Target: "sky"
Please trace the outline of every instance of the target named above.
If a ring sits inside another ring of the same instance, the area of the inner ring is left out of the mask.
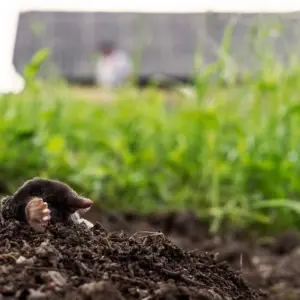
[[[228,11],[245,12],[285,12],[297,10],[300,8],[300,3],[296,0],[258,0],[254,1],[228,0],[186,0],[182,1],[166,0],[163,1],[159,0],[144,1],[146,0],[112,0],[108,1],[90,0],[81,1],[71,0],[18,0],[23,10],[31,9],[48,10],[93,11],[97,10],[116,11],[147,12],[201,12],[211,10],[222,12]]]
[[[140,12],[149,13],[153,12],[160,13],[193,13],[209,11],[222,12],[239,12],[243,13],[256,12],[292,12],[300,10],[300,4],[299,0],[255,0],[251,1],[235,0],[186,0],[182,1],[166,0],[153,0],[149,1],[141,0],[111,0],[107,1],[91,0],[9,0],[8,2],[4,1],[0,11],[0,39],[2,44],[0,50],[0,93],[4,93],[13,92],[17,93],[23,90],[24,86],[24,82],[22,78],[15,70],[12,64],[13,53],[19,16],[20,12],[33,11],[84,11],[131,12]]]

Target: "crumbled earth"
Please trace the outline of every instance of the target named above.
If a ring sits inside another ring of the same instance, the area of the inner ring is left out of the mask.
[[[64,226],[59,224],[51,225],[45,233],[35,233],[28,227],[16,221],[8,221],[0,226],[0,299],[74,299],[123,300],[127,299],[156,300],[254,300],[264,299],[265,294],[258,289],[249,287],[245,282],[239,270],[234,270],[223,260],[216,259],[215,255],[202,252],[184,250],[167,239],[162,232],[145,232],[141,231],[126,235],[123,231],[109,232],[98,222],[90,231],[82,225]],[[277,276],[290,276],[281,274],[279,268]]]
[[[300,233],[292,229],[282,233],[276,237],[261,237],[252,233],[240,233],[230,230],[218,237],[208,234],[208,226],[191,212],[158,214],[142,216],[134,214],[102,213],[94,209],[86,216],[90,221],[99,223],[90,231],[80,226],[69,227],[51,226],[45,234],[34,233],[31,229],[14,221],[0,226],[0,299],[109,299],[115,300],[138,299],[149,300],[153,299],[168,300],[213,300],[249,299],[284,300],[300,299]]]
[[[209,234],[208,228],[208,224],[200,220],[192,212],[173,212],[141,216],[130,213],[126,214],[114,213],[101,213],[97,209],[93,209],[88,215],[88,219],[94,222],[95,220],[100,221],[103,226],[109,230],[123,230],[131,235],[137,230],[153,231],[160,230],[167,236],[169,240],[183,249],[189,250],[198,253],[208,252],[216,254],[216,261],[220,263],[226,262],[237,271],[241,273],[242,277],[249,286],[264,292],[266,300],[289,300],[300,299],[300,232],[292,228],[279,234],[278,236],[262,237],[258,233],[252,232],[235,232],[231,229],[225,229],[223,234],[217,237]]]

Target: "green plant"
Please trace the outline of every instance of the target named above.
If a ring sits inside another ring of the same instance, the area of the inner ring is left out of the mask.
[[[43,83],[34,78],[38,66],[46,55],[41,53],[26,68],[25,76],[29,85],[22,94],[2,96],[0,100],[1,121],[0,126],[0,183],[7,188],[5,192],[13,191],[23,180],[35,176],[43,176],[63,180],[99,202],[102,206],[122,210],[137,210],[145,213],[156,210],[192,209],[201,216],[210,218],[213,232],[218,230],[225,219],[238,226],[256,225],[274,227],[299,226],[300,166],[299,162],[300,144],[300,107],[298,102],[300,89],[300,68],[296,66],[284,67],[269,55],[262,62],[262,69],[251,79],[245,75],[243,85],[238,85],[234,79],[227,88],[220,82],[211,80],[212,74],[220,71],[224,74],[228,65],[224,60],[205,69],[203,73],[197,76],[191,94],[180,93],[172,95],[184,100],[170,108],[166,106],[165,94],[153,87],[140,92],[129,86],[115,92],[112,103],[102,104],[72,97],[68,86],[62,83],[56,85]]]

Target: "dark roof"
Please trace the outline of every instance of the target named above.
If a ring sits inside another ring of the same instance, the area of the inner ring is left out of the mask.
[[[134,58],[140,56],[140,75],[147,75],[155,73],[161,73],[169,75],[189,76],[193,74],[195,51],[199,48],[202,52],[202,59],[206,64],[215,60],[227,24],[231,22],[235,23],[235,27],[232,41],[231,52],[232,57],[238,62],[238,66],[253,66],[253,51],[250,46],[250,33],[254,31],[254,25],[258,26],[275,25],[279,28],[282,18],[286,33],[275,43],[277,54],[282,58],[293,49],[297,49],[300,38],[296,30],[300,27],[298,14],[279,15],[267,14],[220,14],[214,13],[180,14],[111,13],[99,12],[91,13],[59,12],[28,12],[20,14],[14,57],[14,65],[20,71],[36,50],[42,47],[47,47],[52,51],[51,62],[42,69],[44,74],[49,74],[54,67],[65,76],[71,78],[83,78],[93,76],[93,57],[100,41],[104,39],[113,39]]]

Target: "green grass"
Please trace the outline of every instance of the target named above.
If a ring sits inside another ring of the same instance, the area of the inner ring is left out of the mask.
[[[171,93],[178,101],[172,105],[166,103],[166,95],[154,87],[141,91],[129,87],[116,91],[111,102],[103,104],[76,97],[64,83],[52,83],[44,84],[34,79],[34,75],[43,54],[39,53],[27,67],[25,74],[29,84],[26,90],[20,95],[7,95],[0,97],[0,182],[10,193],[26,179],[37,176],[59,179],[71,184],[77,190],[96,200],[103,207],[124,210],[135,210],[145,213],[158,210],[191,209],[201,216],[210,218],[212,230],[217,231],[225,219],[236,226],[246,227],[254,225],[274,229],[300,225],[300,165],[299,161],[300,145],[300,66],[282,67],[275,61],[267,60],[255,78],[245,80],[241,87],[233,82],[226,88],[217,82],[211,84],[209,72],[198,78],[188,94],[179,89]],[[219,63],[210,68],[221,72]]]

